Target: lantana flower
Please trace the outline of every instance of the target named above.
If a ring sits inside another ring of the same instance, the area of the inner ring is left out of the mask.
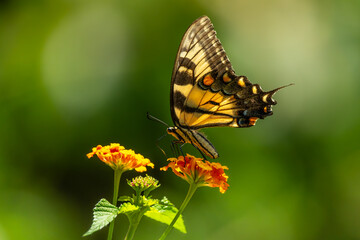
[[[115,170],[120,169],[124,172],[125,171],[134,169],[139,172],[143,172],[147,170],[146,167],[154,168],[154,165],[149,159],[145,158],[140,154],[136,154],[133,150],[129,149],[129,150],[117,143],[111,143],[110,145],[104,146],[99,145],[96,147],[92,148],[92,152],[88,153],[87,156],[89,158],[93,157],[96,153],[99,159]]]
[[[159,187],[160,187],[159,181],[156,179],[150,176],[146,175],[145,177],[139,176],[138,176],[134,178],[130,181],[130,180],[127,181],[129,186],[135,191],[138,195],[144,192],[144,196],[147,197],[150,192],[155,189]]]
[[[164,240],[170,232],[177,220],[184,210],[198,187],[204,186],[215,187],[219,187],[220,193],[225,193],[225,192],[229,186],[227,182],[228,176],[223,172],[229,168],[218,163],[213,163],[203,159],[194,157],[194,156],[188,154],[185,156],[180,156],[177,158],[169,158],[170,163],[166,166],[161,168],[160,170],[167,171],[170,167],[174,173],[181,178],[187,181],[190,185],[188,192],[176,215],[170,224],[166,229],[160,238],[160,240]]]
[[[118,193],[121,176],[123,172],[134,169],[139,172],[144,172],[148,169],[146,167],[154,168],[154,164],[151,161],[140,154],[136,154],[133,150],[129,149],[129,150],[117,143],[111,143],[110,145],[104,146],[99,145],[96,147],[92,148],[92,152],[88,153],[86,157],[90,158],[97,154],[98,158],[109,166],[114,170],[114,191],[112,204],[116,206],[118,199]],[[108,239],[112,239],[112,237],[114,226],[114,221],[112,221],[109,226]]]
[[[219,163],[215,162],[203,161],[203,159],[194,157],[194,156],[188,154],[185,156],[180,156],[177,158],[169,158],[170,163],[166,166],[161,168],[161,170],[166,171],[169,167],[178,176],[185,180],[190,184],[194,183],[199,187],[201,186],[218,187],[221,193],[225,193],[225,192],[229,186],[227,182],[228,177],[223,170],[228,170],[229,167],[223,166]]]

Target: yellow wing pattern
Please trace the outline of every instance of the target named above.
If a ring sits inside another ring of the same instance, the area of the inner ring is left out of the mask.
[[[277,104],[271,97],[279,88],[265,93],[258,84],[253,84],[244,76],[239,76],[235,75],[230,62],[220,42],[216,37],[216,33],[209,18],[205,16],[196,20],[185,33],[179,48],[173,72],[171,88],[171,107],[172,117],[175,124],[181,127],[191,129],[197,129],[207,127],[223,126],[236,127],[249,127],[255,125],[256,120],[260,118],[262,119],[272,114],[271,106]]]

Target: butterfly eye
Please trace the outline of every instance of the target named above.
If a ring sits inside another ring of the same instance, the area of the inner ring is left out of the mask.
[[[167,133],[169,134],[175,131],[174,130],[172,127],[168,127],[170,128],[167,128]]]

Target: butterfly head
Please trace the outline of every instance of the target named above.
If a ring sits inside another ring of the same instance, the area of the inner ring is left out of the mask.
[[[167,128],[167,132],[170,136],[171,135],[181,142],[185,143],[186,142],[190,142],[188,141],[187,141],[188,137],[186,132],[188,131],[184,130],[181,130],[179,127],[175,126],[173,127],[169,127]]]
[[[174,127],[169,127],[167,128],[167,132],[168,134],[173,136],[178,139],[177,134],[178,129],[175,125]]]
[[[177,127],[175,126],[173,127],[169,127],[168,126],[167,131],[170,135],[170,132],[176,131]]]

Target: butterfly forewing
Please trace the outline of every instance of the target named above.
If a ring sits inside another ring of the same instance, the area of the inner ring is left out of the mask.
[[[172,117],[175,123],[179,123],[181,113],[183,109],[186,99],[196,82],[206,74],[216,69],[229,70],[231,69],[231,65],[222,47],[220,42],[216,37],[216,33],[210,20],[208,17],[204,16],[196,20],[187,30],[181,42],[177,55],[173,71],[171,87],[171,109]]]

